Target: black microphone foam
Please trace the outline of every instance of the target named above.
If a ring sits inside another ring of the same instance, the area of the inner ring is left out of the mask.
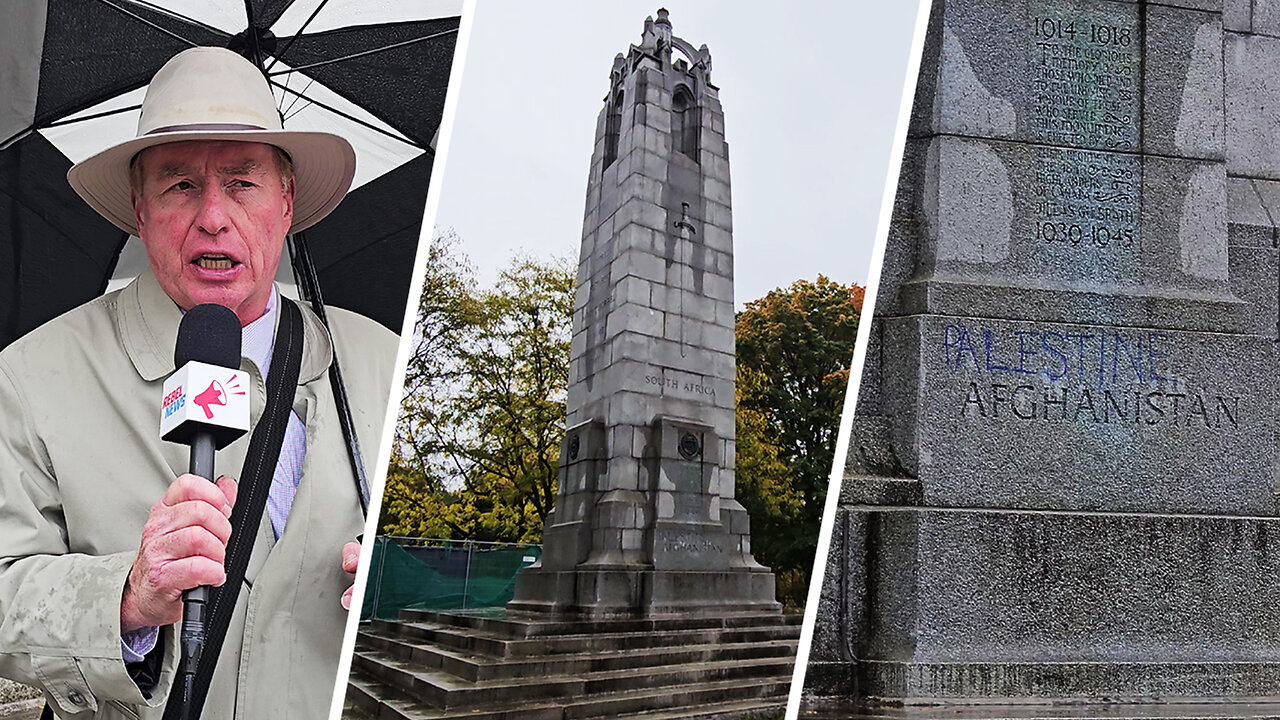
[[[191,309],[184,316],[179,327],[174,353],[175,367],[181,369],[187,362],[194,361],[229,368],[238,368],[241,350],[241,325],[235,313],[226,307],[215,304],[202,304]]]

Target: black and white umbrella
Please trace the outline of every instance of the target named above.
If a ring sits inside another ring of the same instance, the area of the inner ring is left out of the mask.
[[[460,0],[12,0],[0,29],[0,210],[0,348],[49,319],[105,291],[112,279],[135,275],[146,259],[139,245],[94,213],[68,186],[64,176],[72,164],[135,134],[138,112],[149,79],[173,54],[195,45],[227,46],[256,61],[268,76],[287,129],[334,131],[351,141],[357,152],[357,172],[351,193],[329,217],[304,233],[309,257],[298,257],[299,237],[291,240],[295,266],[312,264],[326,302],[361,312],[400,331],[459,24]],[[297,277],[306,295],[319,294],[309,277]]]

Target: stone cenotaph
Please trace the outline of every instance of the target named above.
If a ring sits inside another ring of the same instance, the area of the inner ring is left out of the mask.
[[[610,90],[598,120],[588,186],[574,314],[566,424],[556,505],[545,524],[543,558],[519,576],[511,610],[576,614],[585,617],[774,610],[774,576],[751,556],[748,515],[734,496],[735,358],[732,227],[728,154],[718,90],[711,82],[711,54],[673,35],[666,10],[646,21],[640,43],[613,61]]]
[[[1239,0],[935,0],[932,8],[824,584],[805,692],[812,708],[879,707],[881,712],[929,715],[972,704],[967,714],[1010,716],[992,705],[1060,703],[1054,710],[1016,710],[1026,717],[1098,713],[1089,703],[1115,703],[1106,716],[1165,717],[1198,702],[1226,703],[1228,716],[1280,699],[1280,521],[1277,517],[1277,229],[1280,213],[1280,2]]]
[[[711,53],[674,36],[666,10],[645,21],[640,42],[616,58],[594,139],[573,322],[566,435],[561,450],[557,501],[545,524],[542,560],[517,575],[514,599],[505,607],[444,611],[404,609],[397,621],[375,620],[358,635],[347,699],[350,716],[400,720],[562,720],[566,718],[778,718],[786,705],[800,630],[798,617],[784,615],[774,597],[774,576],[750,555],[748,515],[734,498],[735,354],[729,171],[722,110],[711,77]]]

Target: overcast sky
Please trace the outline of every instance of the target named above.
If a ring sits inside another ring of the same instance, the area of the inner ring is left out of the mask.
[[[735,254],[735,294],[738,307],[778,287],[822,274],[842,282],[865,284],[917,7],[909,1],[783,4],[729,0],[667,1],[674,33],[696,46],[706,43],[712,55],[712,82],[719,87],[730,151]],[[595,122],[608,86],[613,57],[639,41],[645,17],[656,14],[660,2],[573,0],[551,3],[516,0],[478,0],[462,77],[457,113],[447,148],[436,227],[454,227],[487,285],[513,253],[577,257]]]

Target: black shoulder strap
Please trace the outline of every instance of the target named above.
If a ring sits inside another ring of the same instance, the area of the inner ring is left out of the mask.
[[[206,640],[195,675],[194,690],[188,720],[198,720],[200,715],[246,572],[280,453],[299,376],[303,345],[302,313],[292,301],[281,296],[281,316],[266,385],[266,404],[263,414],[253,432],[239,481],[239,493],[230,519],[233,527],[228,544],[225,564],[227,579],[221,587],[213,588],[209,605]],[[164,713],[165,720],[178,720],[181,705],[176,686]]]

